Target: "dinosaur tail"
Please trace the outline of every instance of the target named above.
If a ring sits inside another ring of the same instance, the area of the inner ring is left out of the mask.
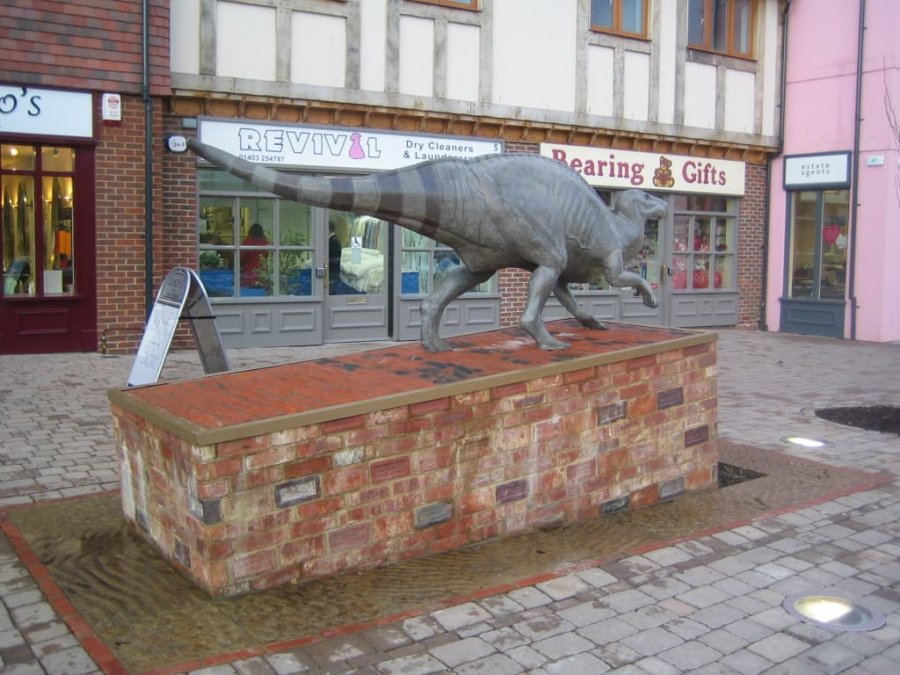
[[[205,160],[267,191],[288,199],[317,206],[369,215],[401,223],[421,223],[427,227],[438,222],[440,215],[440,205],[436,200],[438,179],[433,168],[427,164],[374,175],[325,178],[282,172],[248,162],[221,150],[188,138],[188,147]]]

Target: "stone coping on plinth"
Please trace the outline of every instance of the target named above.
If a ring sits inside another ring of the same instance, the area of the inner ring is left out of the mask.
[[[336,357],[205,376],[191,380],[109,390],[110,402],[142,417],[194,446],[207,446],[308,425],[323,423],[378,411],[574,371],[717,341],[717,335],[710,332],[607,322],[608,330],[588,330],[572,319],[547,323],[553,335],[572,344],[568,350],[542,351],[522,329],[510,328],[452,338],[453,351],[427,353],[418,342],[394,344],[381,349]]]

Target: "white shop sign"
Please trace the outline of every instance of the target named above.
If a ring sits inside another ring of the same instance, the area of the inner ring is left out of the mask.
[[[92,138],[94,134],[93,129],[93,96],[89,93],[44,89],[20,86],[0,85],[0,133],[9,133],[74,138]]]
[[[717,194],[733,196],[743,196],[745,189],[745,164],[739,161],[658,153],[638,152],[612,149],[542,143],[540,147],[541,154],[566,164],[578,173],[592,186],[608,188],[639,188],[645,190],[685,193]]]
[[[362,172],[395,169],[432,159],[447,158],[469,158],[503,152],[503,141],[489,141],[465,137],[416,135],[349,128],[262,124],[242,121],[225,121],[200,119],[198,137],[200,141],[250,162],[276,166],[349,170]]]
[[[838,153],[786,156],[784,160],[784,188],[789,189],[800,189],[812,187],[829,188],[849,187],[850,177],[850,152],[840,152]]]

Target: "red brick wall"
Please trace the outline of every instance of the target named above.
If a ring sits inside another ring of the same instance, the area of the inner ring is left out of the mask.
[[[717,481],[715,342],[680,347],[665,345],[659,353],[351,416],[199,447],[114,404],[115,435],[122,469],[124,514],[175,566],[214,596],[242,593],[441,552],[493,537],[597,517],[605,513],[644,506],[689,491],[714,487]]]
[[[737,277],[739,292],[738,317],[738,327],[758,329],[762,299],[764,246],[765,242],[765,187],[767,179],[767,165],[746,164],[745,194],[742,200],[739,217],[738,250],[738,266]]]
[[[0,5],[0,82],[50,87],[74,88],[135,94],[141,93],[142,75],[142,0],[3,0]],[[167,95],[170,85],[169,58],[169,0],[150,0],[150,60],[151,94]]]
[[[197,269],[197,231],[196,227],[197,211],[196,157],[192,152],[172,153],[167,151],[162,153],[162,191],[163,195],[161,221],[163,275],[178,265]],[[188,322],[182,321],[173,341],[173,347],[190,349],[196,347]],[[182,129],[181,119],[167,115],[164,120],[164,135],[193,136],[193,131]]]
[[[100,143],[96,152],[96,265],[98,330],[110,351],[119,352],[135,349],[143,330],[146,316],[145,283],[145,111],[143,99],[133,96],[122,96],[122,122],[114,125],[101,125],[98,132]],[[153,151],[154,271],[154,296],[160,282],[165,262],[162,258],[162,230],[160,226],[162,209],[162,146],[155,142]],[[155,138],[162,138],[162,107],[157,100],[153,108],[153,134]]]
[[[504,269],[499,272],[498,279],[501,299],[500,312],[500,328],[519,326],[521,315],[524,310],[527,299],[528,286],[530,279],[530,273],[521,269]]]
[[[500,312],[500,328],[518,326],[526,304],[528,284],[530,280],[530,273],[520,269],[504,269],[499,272],[498,276],[499,290],[501,299]],[[506,152],[516,153],[539,154],[539,145],[534,143],[518,142],[507,142],[505,146]]]

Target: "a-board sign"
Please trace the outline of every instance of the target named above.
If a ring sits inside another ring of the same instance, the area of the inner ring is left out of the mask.
[[[227,371],[229,366],[212,313],[212,309],[205,289],[197,274],[190,268],[176,267],[165,278],[160,288],[145,329],[127,384],[131,386],[156,383],[165,362],[179,319],[189,319],[204,370],[207,374]]]

